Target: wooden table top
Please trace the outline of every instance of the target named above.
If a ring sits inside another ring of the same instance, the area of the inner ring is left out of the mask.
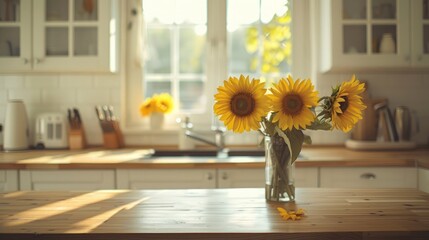
[[[144,239],[148,238],[161,239],[320,239],[393,239],[429,239],[429,194],[409,189],[306,189],[298,188],[295,203],[267,203],[264,198],[264,189],[159,190],[104,190],[89,192],[13,192],[0,194],[0,239]],[[277,210],[279,206],[292,210],[303,208],[305,213],[301,220],[294,221],[282,219]]]
[[[146,149],[128,149],[108,150],[97,148],[96,149],[74,150],[37,150],[18,152],[5,153],[5,152],[0,153],[0,169],[107,169],[130,168],[136,169],[141,168],[260,168],[264,167],[264,157],[232,157],[224,159],[219,159],[215,157],[164,157],[148,158],[150,150]],[[429,169],[429,149],[419,149],[411,151],[355,151],[347,149],[344,147],[311,147],[309,148],[304,148],[296,164],[297,167],[345,167],[398,166],[413,167],[417,165]]]

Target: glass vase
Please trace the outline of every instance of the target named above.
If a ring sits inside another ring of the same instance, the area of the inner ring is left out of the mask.
[[[266,163],[265,168],[265,197],[267,201],[282,202],[291,202],[295,200],[294,171],[296,167],[292,163],[288,146],[283,139],[279,135],[275,134],[274,136],[269,136],[265,137],[265,159]]]

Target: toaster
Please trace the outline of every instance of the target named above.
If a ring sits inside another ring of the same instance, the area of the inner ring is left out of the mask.
[[[67,124],[66,115],[59,113],[44,113],[40,114],[36,117],[35,138],[35,148],[40,149],[55,149],[68,148]]]

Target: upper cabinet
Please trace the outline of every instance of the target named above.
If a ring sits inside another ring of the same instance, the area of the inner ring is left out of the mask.
[[[0,72],[23,71],[57,72],[61,71],[72,72],[78,71],[95,72],[106,72],[111,70],[110,60],[113,54],[112,41],[110,34],[111,27],[116,27],[109,22],[113,17],[111,13],[111,2],[106,0],[39,0],[35,1],[27,0],[5,0],[0,2]]]
[[[421,68],[429,66],[429,49],[428,0],[331,0],[321,2],[321,46],[321,71],[328,71],[384,70],[389,69],[402,69]]]
[[[429,67],[429,0],[411,0],[411,16],[412,40],[414,44],[411,47],[413,59],[413,63],[417,66]]]

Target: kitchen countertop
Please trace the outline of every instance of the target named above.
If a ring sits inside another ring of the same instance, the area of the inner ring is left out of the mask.
[[[210,189],[168,190],[104,190],[89,192],[66,191],[58,192],[13,192],[0,194],[0,239],[120,239],[297,239],[429,239],[429,194],[409,189],[326,189],[298,188],[296,192],[296,201],[292,203],[267,203],[264,198],[264,189]],[[290,210],[305,209],[305,214],[299,221],[283,220],[276,209],[280,206]]]
[[[248,156],[240,157],[236,156],[223,159],[216,158],[215,156],[181,157],[149,157],[152,150],[148,149],[129,148],[114,150],[106,150],[99,148],[93,148],[82,150],[33,150],[18,152],[4,152],[0,153],[0,169],[107,169],[130,168],[260,168],[264,166],[264,156]],[[429,169],[429,149],[419,149],[411,151],[355,151],[347,149],[344,147],[310,147],[303,149],[299,158],[296,163],[296,167],[345,167],[352,166],[356,167],[385,166],[405,166],[412,167],[417,165],[421,167]]]

